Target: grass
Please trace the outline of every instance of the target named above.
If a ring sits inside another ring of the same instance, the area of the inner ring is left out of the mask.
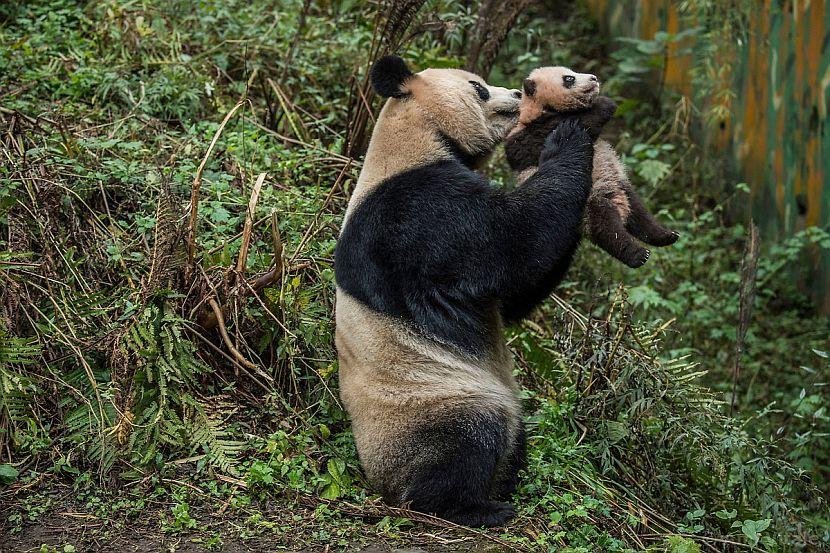
[[[675,248],[661,251],[638,273],[617,269],[590,247],[584,247],[567,283],[528,322],[507,331],[523,390],[530,437],[530,465],[516,500],[520,514],[507,528],[490,531],[462,528],[426,515],[385,507],[366,487],[337,390],[337,367],[333,341],[333,250],[346,201],[360,171],[360,159],[344,155],[351,127],[348,100],[358,101],[370,42],[384,43],[374,4],[348,1],[325,3],[216,0],[209,3],[42,0],[0,7],[0,457],[0,521],[16,548],[91,548],[96,541],[143,547],[338,549],[378,543],[475,550],[637,551],[810,550],[830,544],[830,525],[823,500],[830,448],[825,391],[828,322],[815,316],[781,269],[812,247],[826,247],[827,234],[816,228],[763,252],[758,269],[759,286],[743,361],[747,378],[732,384],[745,223],[728,219],[741,188],[702,186],[701,153],[647,98],[633,98],[616,131],[640,190],[684,236]],[[603,54],[592,26],[577,10],[555,17],[541,9],[523,14],[501,51],[490,81],[509,85],[537,64],[566,63],[600,73],[614,94],[625,95],[628,81]],[[460,65],[473,14],[463,3],[428,1],[411,23],[402,50],[415,65]],[[496,183],[510,183],[499,156],[488,170]],[[679,197],[671,186],[691,182]]]

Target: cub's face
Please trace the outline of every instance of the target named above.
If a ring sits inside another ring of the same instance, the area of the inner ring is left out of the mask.
[[[598,95],[600,87],[597,77],[591,74],[577,73],[565,67],[542,67],[533,71],[523,83],[524,94],[523,105],[524,110],[526,104],[559,111],[572,111],[590,107]]]
[[[427,69],[415,74],[410,73],[400,58],[389,56],[378,61],[372,69],[372,81],[375,89],[379,94],[394,98],[396,112],[416,112],[436,134],[452,141],[470,155],[488,154],[518,122],[521,91],[488,85],[479,75],[457,69]]]

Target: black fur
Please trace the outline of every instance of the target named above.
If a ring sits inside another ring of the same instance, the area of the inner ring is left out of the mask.
[[[462,164],[471,169],[475,169],[482,161],[482,160],[488,156],[489,152],[484,152],[470,153],[463,149],[460,144],[445,134],[441,133],[440,136],[442,142],[454,157],[459,160]]]
[[[374,89],[380,96],[399,98],[407,96],[401,89],[404,82],[413,75],[402,58],[396,56],[390,55],[379,59],[374,64],[371,70],[371,81]]]
[[[661,225],[647,209],[638,195],[629,189],[625,189],[632,210],[626,223],[626,230],[640,240],[648,244],[659,247],[673,244],[679,237],[679,233],[672,231]]]
[[[434,514],[457,523],[475,527],[503,525],[516,511],[508,504],[490,498],[494,497],[501,498],[498,466],[509,461],[504,455],[508,448],[507,438],[509,430],[505,416],[487,415],[477,412],[450,412],[441,417],[437,423],[407,438],[410,444],[421,444],[435,455],[428,462],[410,469],[409,484],[402,495],[402,503],[418,511]]]
[[[596,140],[600,135],[604,126],[612,117],[616,109],[616,103],[610,98],[600,95],[595,101],[591,108],[567,113],[546,109],[540,117],[520,131],[508,137],[505,146],[506,157],[511,168],[515,171],[521,171],[538,165],[538,156],[541,151],[548,134],[567,118],[578,117],[581,123],[587,130],[592,140]],[[535,93],[535,82],[533,88]]]
[[[515,492],[519,483],[519,472],[527,467],[527,457],[526,434],[523,424],[519,429],[511,453],[504,459],[500,474],[495,483],[492,496],[498,500],[508,500]]]
[[[475,356],[484,352],[496,339],[498,309],[507,319],[520,319],[543,300],[561,279],[569,265],[580,238],[580,227],[591,182],[593,148],[588,134],[574,119],[564,122],[545,140],[538,171],[520,187],[508,193],[491,186],[484,178],[453,159],[418,167],[393,177],[379,185],[356,209],[344,228],[337,245],[335,260],[337,286],[374,310],[406,321],[425,334]]]
[[[490,99],[490,93],[487,88],[476,81],[471,80],[469,82],[473,87],[479,97],[482,101],[486,101]]]
[[[588,227],[588,232],[592,240],[600,247],[612,256],[632,268],[638,268],[645,264],[650,256],[650,251],[644,248],[630,236],[620,215],[618,209],[609,198],[592,198],[586,208],[586,219]]]
[[[535,82],[531,79],[528,78],[523,80],[523,87],[524,93],[531,97],[535,95],[537,86]]]

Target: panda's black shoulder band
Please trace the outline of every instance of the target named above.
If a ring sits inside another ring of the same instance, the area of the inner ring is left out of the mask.
[[[402,58],[392,55],[381,57],[376,61],[373,66],[370,73],[372,85],[375,91],[380,95],[386,97],[400,98],[408,95],[401,90],[404,82],[413,75]]]
[[[462,148],[459,143],[444,133],[439,133],[439,138],[444,145],[451,153],[455,159],[456,159],[468,168],[474,168],[476,164],[482,157],[485,153],[469,153]]]

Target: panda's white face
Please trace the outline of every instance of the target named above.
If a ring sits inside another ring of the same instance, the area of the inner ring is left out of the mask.
[[[412,109],[419,109],[439,133],[453,140],[470,153],[490,152],[517,123],[521,96],[521,91],[488,85],[482,78],[472,73],[457,69],[427,69],[416,74],[404,84],[410,95],[402,101],[412,102]]]

